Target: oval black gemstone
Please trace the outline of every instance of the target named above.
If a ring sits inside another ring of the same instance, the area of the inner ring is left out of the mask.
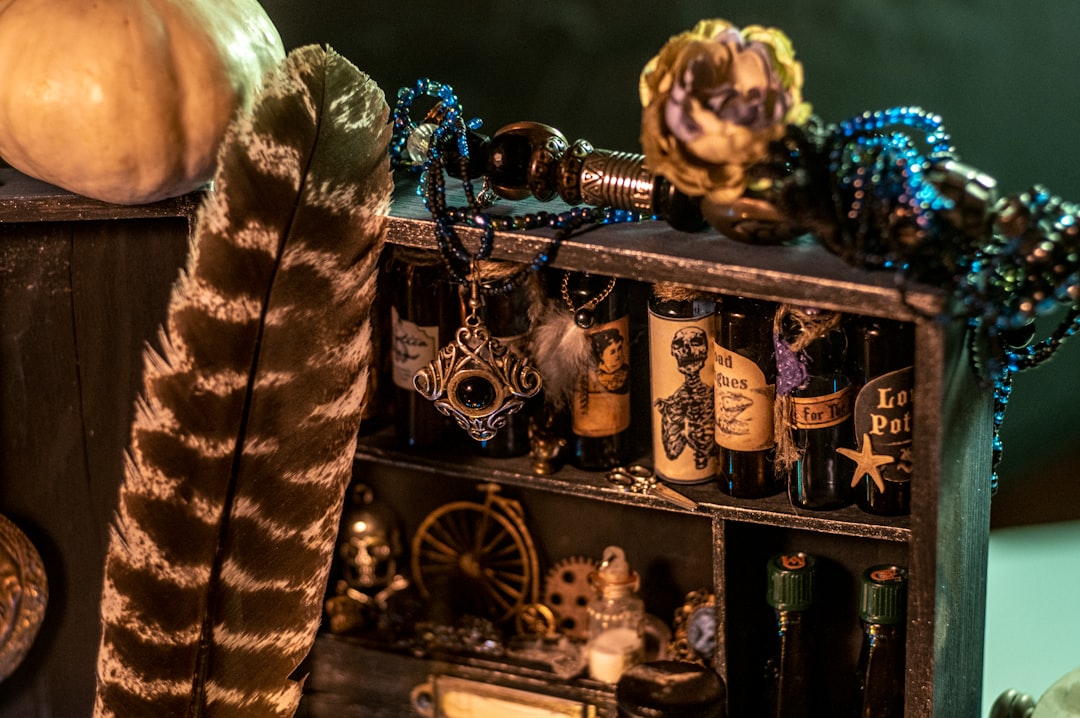
[[[495,399],[496,393],[494,386],[489,380],[480,376],[473,376],[463,380],[456,385],[455,395],[460,404],[470,409],[481,409],[491,406]]]
[[[587,329],[593,326],[594,322],[594,315],[592,310],[587,308],[580,308],[575,314],[574,318],[576,325],[583,329]]]

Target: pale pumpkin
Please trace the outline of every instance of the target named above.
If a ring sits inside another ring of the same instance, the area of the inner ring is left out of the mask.
[[[182,194],[202,186],[213,174],[217,149],[236,110],[247,107],[264,74],[283,60],[285,53],[278,31],[257,0],[0,0],[0,157],[25,174],[88,197],[119,204],[140,204]]]

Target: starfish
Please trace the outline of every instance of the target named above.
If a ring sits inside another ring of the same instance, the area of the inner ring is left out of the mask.
[[[869,435],[864,433],[862,438],[861,449],[857,451],[853,449],[843,448],[837,448],[837,452],[856,462],[855,471],[851,486],[856,486],[861,480],[864,475],[869,475],[879,490],[884,492],[885,488],[883,479],[879,470],[880,466],[895,462],[892,456],[874,454]]]

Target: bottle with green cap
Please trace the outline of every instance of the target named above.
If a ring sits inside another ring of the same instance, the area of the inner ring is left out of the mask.
[[[895,565],[877,565],[864,570],[860,580],[860,617],[863,628],[863,635],[858,672],[857,717],[898,718],[904,715],[904,700],[907,574],[906,567]]]
[[[809,718],[822,715],[816,708],[815,695],[816,680],[812,668],[815,664],[812,622],[816,569],[816,559],[809,554],[797,552],[773,555],[767,563],[767,602],[774,609],[776,621],[775,643],[771,648],[771,655],[766,664],[766,712],[762,714],[770,718]]]

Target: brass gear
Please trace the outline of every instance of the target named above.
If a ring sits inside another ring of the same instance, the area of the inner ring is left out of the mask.
[[[596,593],[589,581],[589,575],[597,569],[599,563],[591,558],[574,556],[562,559],[554,564],[547,572],[543,584],[543,603],[552,609],[555,615],[557,631],[569,637],[584,640],[588,638],[587,605],[595,598]]]

